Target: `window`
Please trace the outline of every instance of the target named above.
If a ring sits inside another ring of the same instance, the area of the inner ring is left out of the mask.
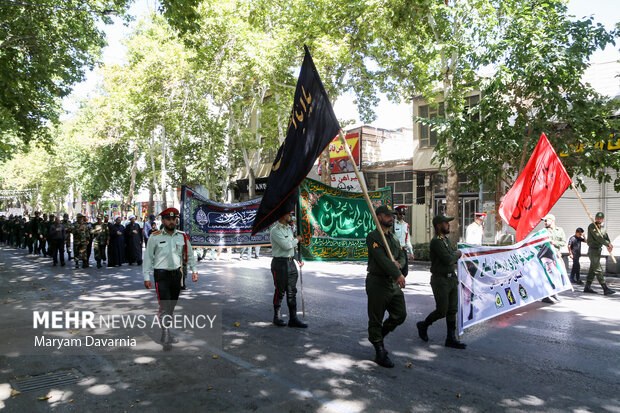
[[[425,173],[417,173],[416,176],[416,204],[419,205],[424,205],[426,201],[425,200],[426,188],[425,184],[425,180],[426,176]]]
[[[420,147],[434,147],[437,143],[437,132],[433,130],[430,126],[426,125],[418,124],[419,129],[420,143]],[[418,116],[422,118],[433,119],[440,117],[444,117],[444,103],[442,102],[435,107],[428,105],[420,106],[418,110]]]
[[[480,100],[480,95],[474,95],[465,98],[465,105],[463,114],[465,118],[467,118],[472,121],[476,122],[480,121],[480,112],[472,113],[471,114],[470,109],[478,104]]]

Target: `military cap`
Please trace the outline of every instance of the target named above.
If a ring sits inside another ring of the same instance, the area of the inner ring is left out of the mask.
[[[434,217],[432,221],[433,227],[434,227],[443,222],[449,222],[455,219],[453,218],[455,217],[448,217],[444,215],[438,215]]]
[[[408,208],[406,205],[399,205],[395,207],[395,210],[398,212],[406,212]]]
[[[68,213],[64,213],[63,216],[64,218],[68,218],[69,217]]]
[[[167,217],[178,217],[179,215],[179,211],[175,208],[168,208],[161,212],[160,215],[162,218]]]
[[[604,213],[602,212],[597,212],[595,216],[596,219],[604,219],[605,217]]]
[[[395,213],[395,211],[391,210],[388,206],[382,205],[375,210],[376,215],[383,214],[390,215],[394,215]]]
[[[103,217],[104,216],[100,213],[98,214],[97,214],[96,218],[98,219],[102,219]]]
[[[81,213],[77,213],[76,218],[83,218],[83,215]]]

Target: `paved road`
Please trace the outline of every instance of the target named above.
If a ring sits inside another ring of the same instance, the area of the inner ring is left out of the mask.
[[[470,346],[464,351],[444,348],[445,324],[439,321],[429,329],[430,343],[423,343],[417,336],[414,323],[432,310],[433,301],[429,283],[430,273],[423,267],[412,267],[405,292],[409,316],[404,324],[386,338],[386,344],[397,367],[385,370],[372,362],[375,353],[366,338],[366,298],[364,289],[365,265],[348,263],[305,263],[303,274],[308,330],[272,326],[270,259],[199,262],[200,280],[181,296],[181,311],[213,299],[221,302],[221,346],[192,341],[192,331],[179,331],[182,340],[173,351],[141,351],[104,354],[100,351],[87,351],[83,354],[29,355],[23,342],[32,341],[32,311],[61,300],[71,305],[127,299],[128,306],[142,306],[146,312],[153,310],[154,292],[144,290],[138,267],[78,270],[51,266],[46,260],[2,247],[0,251],[0,330],[10,346],[0,346],[0,409],[13,412],[64,411],[234,412],[243,411],[337,412],[528,411],[620,412],[620,296],[585,295],[576,291],[562,294],[562,302],[553,306],[537,303],[467,330],[463,340]],[[79,372],[78,383],[10,396],[12,384],[30,376],[73,368]]]

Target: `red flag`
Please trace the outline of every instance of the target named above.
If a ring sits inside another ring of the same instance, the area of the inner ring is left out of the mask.
[[[510,226],[516,229],[516,240],[521,241],[539,223],[542,217],[546,215],[572,182],[567,172],[545,134],[543,132],[531,157],[526,166],[504,198],[500,206],[499,214]]]

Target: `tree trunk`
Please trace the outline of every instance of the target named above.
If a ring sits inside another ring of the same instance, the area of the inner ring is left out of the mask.
[[[127,202],[130,208],[132,207],[134,196],[136,180],[137,169],[138,155],[139,151],[134,147],[134,153],[130,173],[131,178],[130,185]]]
[[[162,153],[161,168],[161,183],[162,207],[161,205],[162,210],[167,208],[167,188],[166,155],[166,139],[165,130],[162,125],[161,138],[161,149]]]
[[[451,222],[450,229],[450,233],[449,237],[453,243],[457,243],[460,237],[460,226],[459,203],[459,192],[458,173],[454,167],[450,167],[447,171],[446,194],[446,212],[447,216],[456,218]]]

